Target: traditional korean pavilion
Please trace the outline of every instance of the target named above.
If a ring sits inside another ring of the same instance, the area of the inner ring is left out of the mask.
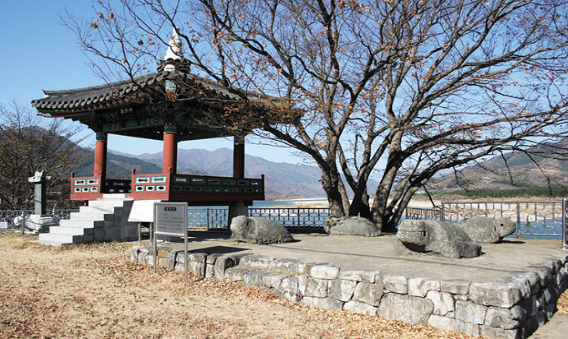
[[[190,73],[190,64],[182,57],[180,40],[174,30],[169,48],[163,61],[159,62],[157,72],[127,80],[94,87],[55,91],[44,91],[45,98],[33,100],[32,104],[42,116],[70,119],[83,123],[96,133],[94,171],[92,177],[71,177],[71,200],[94,201],[109,193],[123,194],[126,199],[141,200],[158,200],[170,202],[186,202],[190,205],[230,205],[233,215],[246,214],[246,206],[252,204],[252,200],[264,200],[264,178],[245,178],[244,131],[228,124],[233,121],[245,120],[262,114],[265,106],[251,103],[267,102],[266,98],[238,89],[229,89],[215,82]],[[133,169],[131,180],[117,180],[107,178],[107,134],[114,134],[142,138],[163,140],[163,164],[161,173],[147,174],[137,174]],[[177,173],[177,144],[182,141],[234,136],[233,177],[225,177],[181,174]]]

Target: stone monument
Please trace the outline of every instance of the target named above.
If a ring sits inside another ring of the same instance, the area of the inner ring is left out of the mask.
[[[34,176],[27,178],[29,182],[34,184],[35,188],[34,205],[34,213],[21,222],[25,222],[25,227],[37,233],[43,233],[48,231],[50,226],[59,226],[58,222],[51,216],[46,214],[46,200],[47,202],[46,186],[47,182],[51,180],[51,176],[46,176],[43,171],[36,171]]]

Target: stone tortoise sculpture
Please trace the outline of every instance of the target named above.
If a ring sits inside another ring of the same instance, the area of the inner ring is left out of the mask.
[[[323,225],[325,232],[331,235],[338,235],[361,236],[373,237],[381,235],[381,230],[371,221],[365,218],[354,216],[337,217],[331,216],[325,219]]]
[[[25,220],[25,228],[31,231],[36,234],[39,233],[48,233],[51,226],[59,226],[59,222],[55,218],[51,216],[45,216],[33,214],[26,217]],[[18,216],[13,219],[13,223],[12,228],[20,229],[24,220],[21,216]]]
[[[504,218],[474,217],[473,218],[461,220],[455,224],[463,229],[470,237],[473,240],[479,243],[497,243],[502,241],[504,237],[515,232],[516,228],[516,224],[512,220]]]
[[[275,221],[265,218],[255,217],[237,216],[232,219],[230,226],[232,240],[250,243],[265,244],[279,243],[292,242],[294,239],[283,225]]]
[[[479,256],[481,253],[481,246],[470,238],[466,232],[459,227],[442,221],[434,220],[405,220],[400,225],[393,243],[396,252],[404,255],[428,252],[438,253],[445,257],[454,258],[470,258]]]

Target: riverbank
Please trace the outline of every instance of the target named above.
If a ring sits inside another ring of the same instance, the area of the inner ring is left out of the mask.
[[[329,204],[326,198],[314,198],[312,199],[300,199],[280,200],[274,201],[274,203],[269,205],[272,208],[288,208],[292,207],[309,208],[328,208]],[[441,201],[434,201],[434,205],[431,201],[422,199],[414,199],[410,202],[409,207],[424,208],[436,208],[441,206]],[[269,201],[266,202],[269,203]]]
[[[510,203],[519,201],[528,202],[526,201],[542,202],[559,201],[562,199],[545,199],[533,197],[533,198],[522,197],[502,199],[467,199],[463,197],[455,197],[455,199],[436,199],[430,200],[423,197],[416,197],[411,200],[408,207],[432,209],[441,208],[442,203],[469,202],[478,203],[491,202]],[[272,207],[292,207],[315,208],[325,208],[330,207],[326,198],[314,198],[312,199],[294,199],[277,201]],[[286,201],[290,203],[277,203]]]

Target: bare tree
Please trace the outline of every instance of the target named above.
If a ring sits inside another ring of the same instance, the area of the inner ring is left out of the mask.
[[[97,18],[86,22],[67,17],[66,22],[77,32],[84,50],[97,57],[92,61],[99,70],[106,64],[106,74],[121,74],[131,77],[149,70],[148,62],[160,59],[172,26],[181,37],[193,73],[215,80],[230,90],[241,89],[281,99],[269,112],[282,115],[293,107],[302,112],[301,118],[292,116],[288,124],[276,124],[262,115],[250,116],[256,133],[295,148],[310,157],[322,170],[321,181],[334,215],[361,215],[369,218],[385,231],[394,230],[413,194],[441,170],[455,168],[490,155],[512,150],[527,151],[531,145],[559,140],[566,136],[567,8],[566,1],[545,0],[459,1],[370,0],[208,0],[178,1],[118,0],[114,2],[94,2]],[[371,176],[379,181],[378,187],[367,187]],[[354,195],[349,200],[348,187]]]
[[[69,180],[72,169],[79,169],[81,163],[85,161],[89,150],[80,147],[76,144],[81,141],[79,133],[84,127],[59,119],[48,120],[38,116],[30,109],[23,108],[15,103],[8,107],[0,105],[0,170],[0,209],[29,209],[34,207],[34,185],[28,182],[28,178],[33,176],[36,171],[43,171],[53,179],[47,183],[47,191],[52,194],[50,198],[50,204],[62,208],[69,207]]]

